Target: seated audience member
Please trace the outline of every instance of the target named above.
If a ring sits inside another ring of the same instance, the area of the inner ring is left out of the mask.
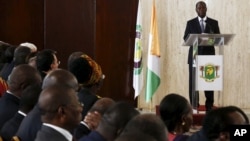
[[[0,71],[1,71],[5,63],[6,63],[6,59],[5,52],[7,49],[7,48],[11,47],[11,45],[7,43],[0,41]]]
[[[192,108],[190,104],[187,99],[180,95],[172,93],[170,93],[163,98],[160,103],[159,110],[160,116],[163,121],[165,124],[169,132],[168,133],[168,137],[169,141],[179,141],[184,141],[189,137],[188,135],[184,135],[185,132],[188,132],[191,127],[193,119],[192,112]]]
[[[26,60],[26,64],[28,64],[36,68],[36,59],[37,49],[36,45],[32,44],[34,43],[25,42],[23,43],[21,43],[20,46],[22,46],[30,48],[31,52],[28,56],[27,55],[25,62]]]
[[[31,66],[35,68],[37,68],[36,62],[37,52],[33,52],[27,56],[26,59],[26,63]]]
[[[121,135],[128,133],[140,133],[140,132],[144,134],[152,136],[155,140],[160,141],[168,141],[167,134],[168,131],[163,122],[157,115],[153,114],[140,114],[142,115],[138,115],[129,121],[122,132]]]
[[[26,61],[27,55],[28,57],[31,52],[31,49],[25,46],[19,46],[15,49],[14,53],[14,57],[13,59],[14,65],[15,67],[22,64],[27,64]]]
[[[80,86],[78,95],[80,102],[84,103],[84,107],[85,106],[82,113],[82,116],[85,117],[88,111],[92,106],[98,99],[99,98],[97,95],[98,90],[101,88],[103,80],[104,79],[100,65],[95,62],[97,61],[95,61],[88,56],[86,55],[82,55],[82,56],[78,58],[73,60],[69,66],[69,71],[73,74],[74,74],[78,81],[79,85]]]
[[[32,44],[34,43],[25,42],[23,43],[21,43],[20,46],[24,46],[30,48],[31,52],[34,53],[32,52],[37,52],[37,49],[36,45]]]
[[[35,141],[72,141],[73,137],[71,133],[74,129],[74,128],[78,126],[82,118],[82,117],[81,113],[83,108],[81,104],[79,103],[77,95],[77,92],[73,89],[69,87],[61,87],[60,84],[59,85],[55,85],[47,88],[42,91],[40,96],[39,98],[38,105],[41,112],[41,118],[43,123],[41,128],[37,133]]]
[[[95,130],[97,126],[98,126],[102,116],[107,109],[114,104],[115,104],[115,101],[113,99],[104,97],[105,98],[98,99],[91,108],[86,116],[85,115],[84,121],[81,121],[81,123],[76,129],[74,133],[75,140],[76,139],[78,139],[84,136],[89,134],[92,131],[90,130]]]
[[[47,74],[49,72],[53,70],[58,69],[58,67],[60,63],[60,60],[59,62],[56,55],[56,51],[49,49],[45,49],[43,50],[37,54],[36,59],[36,66],[38,71],[40,72],[42,79],[44,79],[44,78]]]
[[[6,79],[2,77],[5,77],[8,72],[8,75],[10,71],[11,73],[13,66],[14,68],[14,63],[12,62],[14,57],[14,51],[16,47],[15,46],[11,46],[7,48],[6,49],[3,55],[4,55],[5,59],[4,58],[5,62],[1,70],[0,75],[0,97],[5,93],[8,88],[7,81],[7,77]]]
[[[80,51],[76,51],[76,52],[71,53],[69,57],[68,56],[67,65],[67,69],[70,70],[70,64],[76,59],[82,56],[83,54],[84,56],[84,53]]]
[[[4,141],[10,141],[13,136],[14,136],[18,129],[23,119],[29,111],[31,111],[33,107],[34,107],[38,100],[39,95],[40,95],[41,90],[41,86],[40,84],[38,85],[31,85],[26,88],[22,93],[22,97],[20,99],[20,106],[19,110],[14,116],[4,124],[1,130],[1,134]]]
[[[231,125],[242,125],[249,124],[249,120],[247,116],[240,108],[233,106],[225,106],[227,107],[223,107],[211,110],[209,113],[207,113],[203,121],[202,128],[200,131],[198,131],[191,136],[190,137],[188,140],[189,141],[221,141],[230,140],[229,130]]]
[[[39,74],[36,69],[26,64],[25,64],[15,67],[9,77],[8,84],[9,88],[3,96],[1,97],[0,102],[0,130],[5,123],[7,121],[15,115],[19,108],[20,100],[20,99],[22,96],[22,91],[27,87],[30,85],[35,84],[39,85],[40,83],[41,85],[41,78]]]
[[[128,122],[129,121],[134,117],[137,115],[139,115],[139,112],[132,106],[125,102],[117,102],[109,108],[108,109],[104,114],[102,117],[100,122],[96,130],[91,131],[87,136],[82,137],[79,141],[113,141],[122,131]]]
[[[35,138],[38,131],[41,127],[42,126],[41,115],[41,114],[37,104],[28,114],[23,120],[16,134],[17,136],[21,138],[22,141],[33,141]],[[74,89],[75,91],[78,90],[78,83],[74,75],[73,74],[66,70],[61,69],[57,69],[50,72],[47,75],[43,80],[42,89],[46,89],[48,87],[55,85],[59,85],[62,87],[69,87]]]
[[[157,140],[153,137],[150,135],[140,132],[131,132],[123,134],[122,134],[115,139],[114,141],[159,141]]]
[[[15,48],[14,52],[14,56],[12,62],[8,65],[7,65],[5,69],[5,66],[1,72],[1,76],[6,82],[8,79],[8,78],[14,67],[18,67],[16,66],[23,64],[27,64],[26,62],[26,58],[31,52],[30,48],[22,46],[19,46]]]

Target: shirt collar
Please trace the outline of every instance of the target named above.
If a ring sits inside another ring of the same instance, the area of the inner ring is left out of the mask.
[[[18,113],[24,116],[25,118],[27,114],[19,110]]]
[[[8,90],[5,92],[16,97],[19,99],[21,98],[17,96],[12,93],[12,92]]]
[[[42,124],[49,127],[50,127],[62,134],[68,141],[72,141],[73,137],[70,133],[70,132],[62,128],[51,124],[45,123]]]
[[[80,122],[80,123],[87,127],[89,129],[91,128],[83,121]]]
[[[203,18],[199,17],[198,15],[198,19],[200,22],[202,18],[204,20],[202,21],[206,21],[207,20],[207,16],[206,16]]]

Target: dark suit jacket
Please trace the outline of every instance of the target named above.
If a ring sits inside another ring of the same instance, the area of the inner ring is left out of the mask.
[[[90,92],[88,89],[83,88],[83,90],[82,88],[78,94],[79,101],[83,103],[84,105],[82,113],[83,120],[85,116],[89,110],[98,99],[98,97]]]
[[[91,132],[91,130],[83,124],[81,124],[75,129],[74,134],[74,138],[77,140],[87,135]]]
[[[20,99],[13,95],[6,92],[1,98],[0,101],[0,130],[5,123],[6,122],[15,115],[19,108]]]
[[[106,141],[106,139],[100,134],[96,131],[91,131],[93,132],[89,132],[91,133],[87,136],[82,137],[79,141]]]
[[[196,132],[190,136],[187,140],[188,141],[209,141],[209,140],[205,135],[203,131],[203,129],[201,129],[201,130]]]
[[[19,138],[20,137],[22,141],[33,141],[35,138],[38,131],[40,130],[42,125],[41,116],[40,110],[39,109],[37,104],[27,115],[23,120],[16,134]]]
[[[35,141],[67,141],[67,140],[62,134],[50,127],[42,125],[42,127],[40,131],[38,131]]]
[[[14,67],[14,61],[10,62],[12,63],[5,63],[5,64],[2,69],[0,73],[0,75],[6,82],[8,79],[8,77],[12,71]]]
[[[1,131],[2,138],[7,141],[11,140],[11,139],[16,133],[21,123],[24,118],[25,117],[21,114],[17,112],[14,117],[7,121],[2,128]]]
[[[198,17],[195,18],[188,21],[187,22],[185,31],[183,39],[186,40],[188,38],[189,34],[199,34],[201,33],[201,29],[200,24],[198,18]],[[221,33],[220,32],[218,24],[218,21],[215,20],[208,17],[207,17],[205,30],[204,33],[217,34]],[[201,55],[213,55],[215,54],[215,50],[213,46],[208,46],[204,47],[200,46],[198,49],[198,54]],[[192,45],[189,49],[188,60],[188,64],[192,64],[192,58],[193,50]]]

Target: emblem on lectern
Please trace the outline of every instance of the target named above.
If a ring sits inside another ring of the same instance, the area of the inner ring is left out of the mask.
[[[202,78],[206,81],[209,82],[213,82],[215,79],[220,77],[218,73],[219,68],[220,67],[212,64],[207,64],[203,66],[200,66],[201,75],[199,76]]]

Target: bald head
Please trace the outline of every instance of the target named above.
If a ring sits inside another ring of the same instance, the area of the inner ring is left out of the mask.
[[[62,105],[67,105],[71,99],[70,95],[73,94],[71,95],[75,94],[76,96],[76,92],[72,89],[68,87],[61,87],[57,85],[52,85],[54,86],[50,86],[42,90],[42,91],[39,98],[39,107],[42,111],[42,114],[52,113],[57,110],[58,107]]]
[[[47,74],[43,81],[42,88],[43,89],[44,89],[50,86],[55,85],[60,85],[62,87],[69,87],[75,89],[73,90],[78,90],[78,84],[77,80],[73,74],[66,70],[61,69],[57,69],[52,71]]]
[[[131,105],[125,102],[117,102],[108,108],[107,110],[103,115],[99,125],[98,126],[96,130],[104,134],[104,137],[106,133],[109,132],[109,134],[113,132],[115,133],[115,135],[118,135],[123,129],[127,123],[127,122],[133,118],[137,115],[139,115],[139,112]],[[116,136],[112,136],[114,137]]]
[[[27,87],[32,84],[36,84],[38,85],[42,83],[41,77],[39,73],[35,68],[30,66],[26,64],[22,64],[14,68],[11,73],[9,77],[8,82],[9,90],[14,94],[19,97],[21,96],[21,92]]]
[[[160,118],[160,117],[154,114],[142,114],[137,116],[128,122],[124,129],[122,134],[123,134],[140,131],[141,132],[145,134],[149,135],[153,137],[158,141],[167,141],[167,131],[166,127],[165,127],[163,122]]]
[[[114,100],[110,98],[104,97],[105,98],[101,98],[96,101],[89,111],[90,112],[96,111],[102,115],[103,115],[106,110],[110,107],[111,107],[111,105],[115,104],[115,101]]]
[[[77,94],[75,90],[69,87],[62,87],[58,85],[53,85],[44,89],[41,93],[38,101],[38,105],[41,111],[42,119],[43,122],[52,124],[60,127],[70,131],[74,129],[80,122],[82,118],[81,111],[82,113],[82,108],[78,101]]]

